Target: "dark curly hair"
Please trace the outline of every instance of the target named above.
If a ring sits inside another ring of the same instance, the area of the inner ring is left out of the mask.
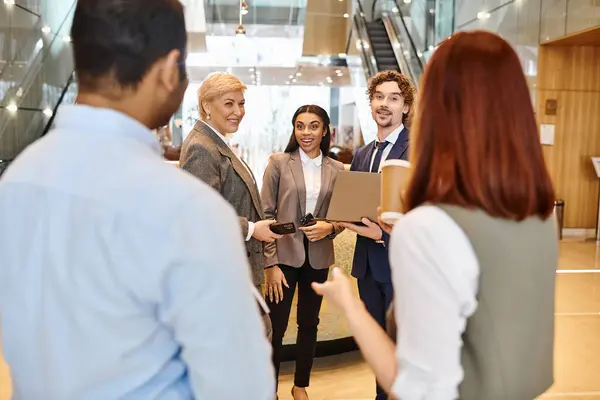
[[[395,70],[386,70],[378,73],[369,80],[367,92],[370,101],[372,101],[378,86],[386,82],[396,82],[398,85],[405,104],[409,106],[409,112],[403,115],[403,123],[406,123],[412,114],[413,104],[415,100],[416,90],[410,78],[409,78]]]

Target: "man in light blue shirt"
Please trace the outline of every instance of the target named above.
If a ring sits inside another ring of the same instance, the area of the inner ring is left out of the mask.
[[[60,107],[52,132],[26,149],[0,179],[0,310],[3,354],[12,372],[14,399],[75,400],[150,399],[271,400],[275,389],[269,346],[256,303],[237,218],[232,208],[218,194],[197,179],[163,161],[160,146],[150,130],[166,124],[179,105],[187,85],[184,64],[186,36],[182,5],[176,0],[78,0],[71,34],[79,86],[78,105]]]

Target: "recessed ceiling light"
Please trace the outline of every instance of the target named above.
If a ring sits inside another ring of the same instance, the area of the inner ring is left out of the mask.
[[[51,32],[51,28],[50,27],[46,25],[47,26],[42,27],[41,29],[42,33],[47,34],[49,34]]]
[[[298,77],[302,76],[302,73],[301,72],[297,72],[295,75]]]
[[[52,109],[48,108],[46,108],[43,110],[43,114],[49,118],[53,115],[53,113]]]
[[[13,102],[6,107],[6,108],[9,112],[14,113],[18,110],[18,109],[17,105]]]
[[[486,19],[490,18],[490,13],[486,12],[478,12],[477,14],[477,18],[480,19]]]
[[[349,18],[349,14],[348,13],[344,13],[343,16],[345,18]]]
[[[15,0],[4,0],[4,4],[11,5],[15,5]]]
[[[404,0],[405,5],[406,4],[410,4],[411,2],[411,0]]]

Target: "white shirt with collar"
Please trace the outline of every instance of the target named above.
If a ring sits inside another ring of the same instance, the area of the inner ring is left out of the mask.
[[[11,371],[17,399],[150,399],[271,399],[276,391],[269,346],[255,300],[245,249],[239,241],[239,224],[232,206],[204,183],[165,162],[157,138],[141,123],[114,110],[79,105],[59,107],[53,130],[19,154],[0,180],[0,305],[3,353]],[[227,252],[221,250],[224,242],[228,244]]]
[[[402,123],[398,128],[389,134],[385,141],[389,143],[384,149],[382,155],[381,162],[379,168],[380,173],[383,165],[383,161],[385,161],[389,155],[393,147],[397,141],[401,132],[405,129]],[[375,161],[376,151],[374,151],[372,156],[370,165],[369,170],[373,167],[374,159]],[[377,140],[375,144],[379,143]]]
[[[236,153],[231,146],[230,142],[230,138],[222,134],[209,124],[204,121],[200,121],[203,123],[213,131],[232,151],[232,152],[244,166],[247,170],[249,174],[252,178],[256,185],[256,181],[252,172],[248,166],[241,158],[237,157]],[[255,230],[255,223],[252,221],[248,221],[248,232],[245,240],[248,241],[252,238]]]
[[[312,159],[300,148],[299,150],[300,156],[302,162],[304,179],[306,191],[306,213],[314,213],[321,188],[321,179],[322,175],[321,172],[323,157],[321,152],[316,158]]]

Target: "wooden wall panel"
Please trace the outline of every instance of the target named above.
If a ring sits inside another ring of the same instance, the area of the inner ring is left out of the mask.
[[[540,46],[539,53],[537,100],[537,116],[539,124],[555,124],[555,141],[553,146],[544,146],[544,155],[557,192],[557,197],[566,200],[564,228],[596,228],[599,183],[590,160],[591,156],[600,156],[600,47],[586,46],[559,47],[547,46]],[[545,104],[547,99],[556,99],[558,104],[557,115],[545,115]]]

